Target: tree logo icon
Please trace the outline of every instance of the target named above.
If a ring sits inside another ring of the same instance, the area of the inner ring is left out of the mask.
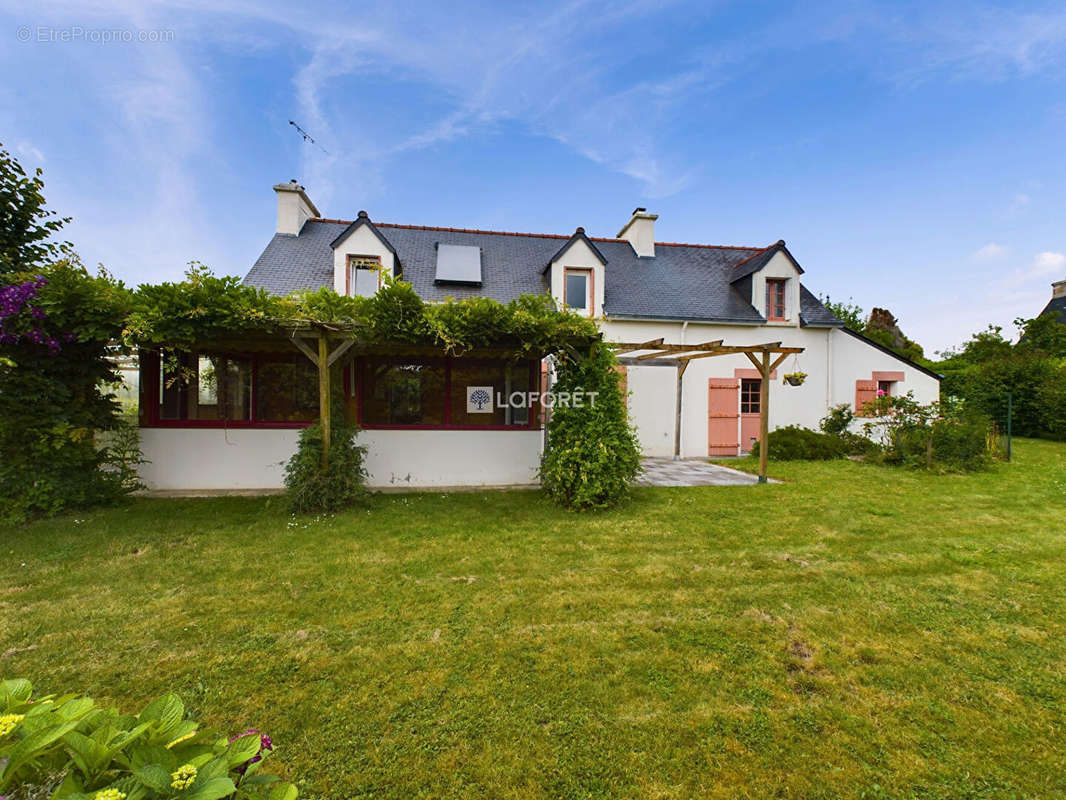
[[[493,410],[492,395],[492,386],[467,386],[467,413],[491,413]]]

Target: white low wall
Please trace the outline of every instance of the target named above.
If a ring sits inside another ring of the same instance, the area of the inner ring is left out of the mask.
[[[374,488],[398,487],[419,488],[454,486],[507,486],[536,484],[542,438],[542,431],[400,430],[361,431],[357,442],[367,447],[368,485]],[[300,431],[295,429],[199,429],[141,428],[142,456],[150,462],[141,466],[140,477],[150,490],[274,489],[283,487],[284,465],[295,450]]]

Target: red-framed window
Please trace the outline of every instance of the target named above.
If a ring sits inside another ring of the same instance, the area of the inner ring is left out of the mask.
[[[442,358],[363,357],[355,361],[355,379],[348,386],[356,395],[357,420],[364,429],[402,429],[528,430],[538,428],[539,403],[531,401],[530,394],[538,390],[539,362],[531,360],[512,362],[494,359]]]
[[[895,384],[895,381],[887,380],[877,380],[877,396],[892,396],[894,393],[893,388]]]
[[[201,352],[168,354],[157,351],[142,351],[140,355],[140,422],[143,427],[180,427],[184,428],[213,427],[261,427],[288,428],[305,427],[318,417],[317,370],[302,354],[254,354]]]
[[[787,279],[775,279],[766,279],[766,299],[767,319],[774,321],[784,321],[786,318],[786,295]]]
[[[761,379],[754,379],[742,378],[740,388],[740,412],[743,414],[759,414],[761,411]]]
[[[594,296],[594,271],[587,268],[575,268],[567,267],[564,271],[564,305],[577,312],[593,316]]]
[[[530,393],[538,391],[539,362],[535,360],[508,361],[500,359],[360,357],[344,370],[343,383],[349,413],[367,429],[531,430],[539,427],[540,403],[531,400]],[[317,368],[302,354],[181,353],[168,357],[158,351],[141,351],[141,427],[216,428],[302,428],[319,418]]]

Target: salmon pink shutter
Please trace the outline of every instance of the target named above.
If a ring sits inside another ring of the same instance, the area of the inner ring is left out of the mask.
[[[734,456],[738,454],[739,386],[739,379],[710,378],[708,383],[709,387],[708,406],[708,428],[709,444],[708,453],[712,456]]]
[[[867,415],[862,411],[866,405],[876,400],[877,394],[877,380],[864,380],[860,379],[856,380],[855,411],[857,415],[862,416]]]

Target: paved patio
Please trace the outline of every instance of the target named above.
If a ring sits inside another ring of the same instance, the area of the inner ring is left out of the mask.
[[[758,480],[756,476],[725,467],[714,465],[698,459],[676,461],[665,458],[644,458],[643,463],[645,472],[636,483],[643,486],[728,486],[757,484]]]

